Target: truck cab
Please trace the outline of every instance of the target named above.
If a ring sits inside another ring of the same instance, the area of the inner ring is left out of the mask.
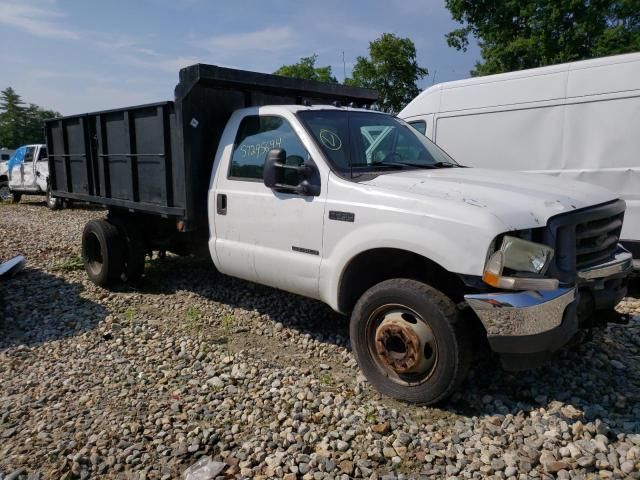
[[[351,348],[366,378],[382,393],[406,401],[432,405],[445,399],[459,387],[469,369],[474,346],[486,339],[508,370],[538,366],[582,331],[610,320],[623,321],[612,309],[626,293],[626,278],[632,268],[632,256],[618,244],[626,203],[604,189],[550,177],[464,167],[402,119],[357,106],[373,98],[371,92],[202,65],[182,69],[175,101],[50,120],[46,126],[55,195],[108,206],[108,217],[88,222],[82,236],[82,254],[89,279],[101,286],[140,280],[146,251],[167,250],[183,254],[206,252],[219,272],[317,299],[350,318]]]
[[[518,369],[535,365],[566,343],[598,315],[608,318],[626,291],[625,277],[631,269],[631,255],[617,244],[625,206],[611,192],[584,184],[522,174],[460,167],[451,157],[403,121],[369,110],[316,106],[269,106],[236,111],[227,124],[213,168],[209,196],[210,252],[219,271],[321,300],[337,311],[352,315],[352,342],[360,365],[370,365],[369,375],[382,391],[393,392],[405,385],[406,399],[426,398],[423,386],[434,361],[449,362],[439,356],[437,336],[446,336],[436,323],[425,329],[423,320],[439,307],[442,316],[454,305],[465,305],[480,321],[483,332],[507,368]],[[457,348],[468,349],[466,333],[453,333]],[[429,308],[410,295],[433,298]]]
[[[49,181],[49,169],[47,147],[45,144],[32,144],[19,147],[8,162],[7,167],[8,187],[11,195],[14,202],[19,202],[23,194],[34,195],[47,195],[47,206],[52,209],[57,209],[60,205],[60,200],[52,196]]]

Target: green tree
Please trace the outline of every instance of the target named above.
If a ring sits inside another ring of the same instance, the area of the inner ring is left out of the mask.
[[[449,45],[465,52],[471,37],[477,38],[481,49],[482,61],[477,63],[471,75],[483,75],[536,67],[608,55],[626,53],[640,50],[640,0],[445,0],[452,17],[463,25],[445,36]]]
[[[16,148],[21,145],[35,143],[40,143],[44,142],[43,120],[61,115],[57,112],[44,109],[34,104],[26,104],[13,88],[9,87],[0,92],[0,147],[12,148]]]
[[[21,137],[21,133],[24,127],[26,106],[20,97],[11,86],[0,92],[0,147],[15,148],[20,145]]]
[[[336,78],[332,76],[332,71],[331,66],[320,67],[316,67],[315,63],[317,59],[317,55],[315,54],[309,57],[302,57],[299,62],[291,65],[284,65],[274,72],[274,74],[289,77],[313,80],[329,83],[337,83]]]
[[[381,110],[389,112],[398,112],[420,92],[416,82],[428,74],[427,69],[419,66],[417,62],[415,44],[408,38],[402,38],[390,33],[384,33],[377,39],[369,43],[369,58],[360,56],[358,57],[352,73],[352,77],[345,80],[345,84],[376,89],[379,93],[378,105]]]
[[[42,108],[34,104],[29,104],[29,106],[26,110],[26,120],[23,131],[23,139],[22,144],[33,143],[45,143],[44,120],[61,116],[58,112]]]

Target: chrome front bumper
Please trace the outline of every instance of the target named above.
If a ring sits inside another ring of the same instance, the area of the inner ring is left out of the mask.
[[[634,269],[632,254],[621,246],[620,246],[613,260],[609,261],[609,262],[585,269],[577,272],[577,277],[582,280],[590,280],[608,277],[620,274],[628,274]]]
[[[574,301],[576,297],[575,288],[560,288],[554,291],[546,292],[540,291],[506,292],[472,295],[466,295],[465,299],[469,305],[479,317],[485,328],[489,337],[498,336],[521,336],[538,334],[559,327],[562,322],[564,312],[567,306]]]
[[[633,259],[630,253],[621,247],[614,259],[609,262],[577,272],[576,286],[561,288],[551,291],[505,291],[482,294],[473,294],[465,295],[466,301],[476,314],[486,329],[488,340],[495,352],[515,354],[556,350],[569,341],[578,330],[577,307],[578,288],[591,285],[612,278],[624,277],[633,270]]]

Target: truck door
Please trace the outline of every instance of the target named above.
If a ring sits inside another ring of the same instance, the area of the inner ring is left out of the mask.
[[[48,155],[46,146],[42,146],[38,148],[37,160],[34,164],[34,188],[45,193],[47,189],[48,177]]]
[[[221,166],[228,171],[219,173],[216,187],[215,228],[216,255],[222,272],[312,297],[318,297],[318,276],[321,256],[323,219],[326,189],[322,189],[320,196],[307,196],[273,191],[263,184],[263,167],[267,152],[272,148],[281,148],[286,151],[287,163],[299,165],[307,160],[308,152],[287,119],[277,115],[248,115],[239,122],[230,162]]]
[[[16,166],[12,169],[10,179],[10,188],[13,190],[33,190],[35,184],[34,163],[34,158],[36,151],[36,147],[30,146],[26,148],[24,160],[19,166]]]

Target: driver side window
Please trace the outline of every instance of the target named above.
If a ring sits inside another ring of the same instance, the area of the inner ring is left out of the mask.
[[[38,157],[38,161],[43,161],[47,160],[48,156],[47,148],[45,147],[41,147],[39,153]]]
[[[268,151],[275,148],[285,149],[287,156],[286,164],[300,166],[308,159],[306,149],[287,120],[281,117],[272,115],[258,116],[246,116],[241,122],[236,137],[228,178],[233,180],[256,181],[262,181],[264,164]]]
[[[27,147],[26,150],[24,160],[25,165],[26,163],[33,162],[34,158],[34,147]]]

